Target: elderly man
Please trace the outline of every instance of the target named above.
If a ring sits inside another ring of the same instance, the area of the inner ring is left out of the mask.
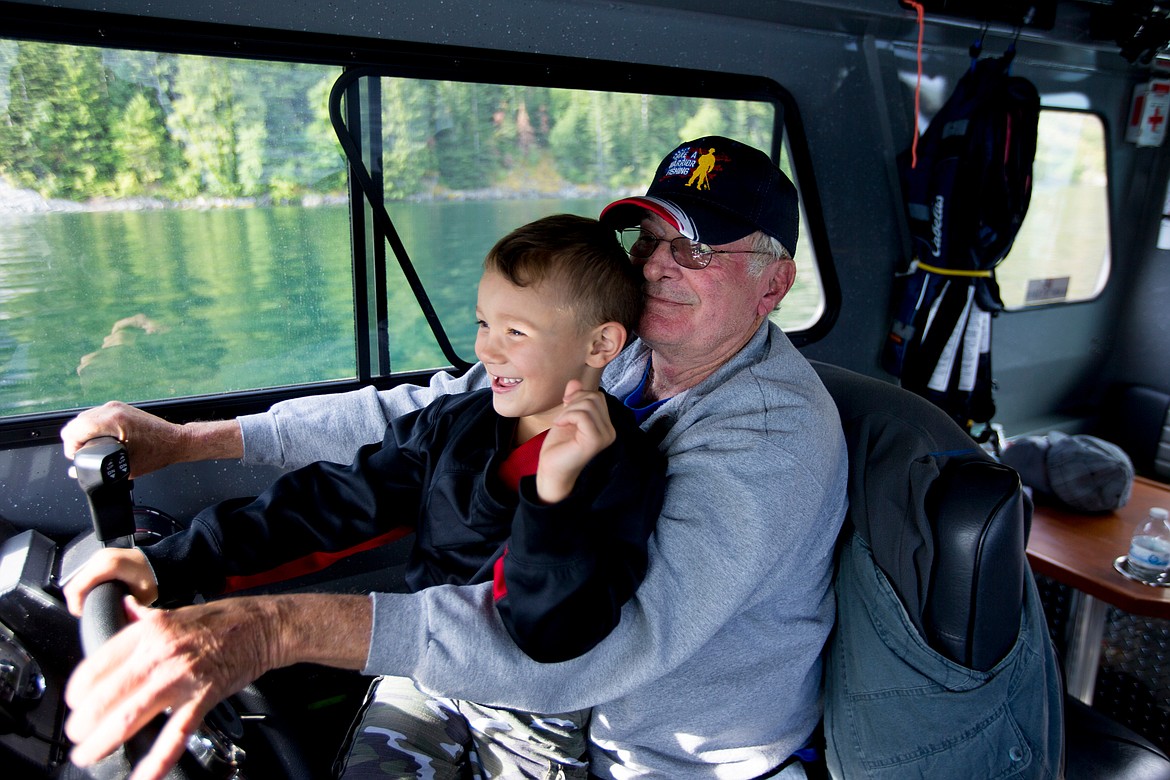
[[[633,410],[668,458],[667,489],[644,580],[613,632],[589,653],[559,664],[536,664],[514,645],[492,607],[491,585],[431,588],[418,593],[348,596],[304,594],[231,599],[169,611],[133,606],[136,621],[76,670],[68,690],[75,761],[88,764],[110,751],[158,712],[170,706],[174,713],[138,775],[157,778],[184,748],[184,736],[213,704],[271,668],[307,661],[410,678],[427,693],[547,713],[593,707],[589,753],[592,774],[600,777],[755,778],[785,763],[799,777],[792,755],[805,744],[819,719],[820,653],[835,618],[830,586],[834,543],[846,509],[844,444],[834,404],[809,365],[768,317],[793,284],[798,212],[796,189],[764,153],[728,138],[709,137],[681,145],[662,161],[645,196],[620,200],[603,210],[602,220],[622,230],[624,245],[646,280],[647,303],[636,340],[605,370],[604,387]],[[293,466],[320,459],[347,461],[360,444],[381,439],[387,420],[425,404],[437,394],[462,391],[488,383],[482,364],[457,379],[441,374],[428,386],[284,401],[264,415],[177,427],[120,403],[86,411],[62,430],[67,455],[96,434],[116,435],[128,442],[132,466],[138,475],[172,462],[222,457]],[[700,158],[715,149],[703,190],[688,185]],[[379,733],[373,705],[354,734],[357,742]],[[74,603],[94,581],[118,575],[78,576],[70,585]]]

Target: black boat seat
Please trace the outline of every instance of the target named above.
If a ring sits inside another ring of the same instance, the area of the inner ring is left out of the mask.
[[[1029,609],[1038,611],[1039,599],[1025,553],[1032,508],[1014,471],[985,454],[945,413],[920,397],[891,384],[830,365],[812,363],[837,404],[848,445],[850,509],[838,549],[859,536],[901,604],[910,627],[931,650],[966,669],[988,673],[1013,649],[1023,625],[1040,634],[1039,676],[1047,681],[1044,712],[1022,737],[1041,755],[1058,756],[1051,763],[1039,759],[1018,777],[1058,776],[1060,762],[1069,780],[1128,778],[1170,780],[1170,762],[1163,751],[1122,725],[1064,696],[1056,654],[1045,628],[1022,618]],[[826,695],[825,734],[827,753],[854,750],[847,740],[833,741],[847,728],[852,713],[833,712],[832,696]],[[871,777],[977,776],[987,767],[946,765],[945,761],[917,774],[914,762],[900,767],[895,775],[874,771]],[[904,717],[883,726],[894,732],[907,727],[916,715],[908,705]],[[956,717],[963,717],[962,695],[956,696]],[[853,756],[861,765],[873,756]],[[826,679],[827,692],[835,681]]]

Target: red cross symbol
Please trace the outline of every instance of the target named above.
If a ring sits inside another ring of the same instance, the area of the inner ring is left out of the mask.
[[[1160,113],[1160,109],[1158,106],[1154,106],[1150,116],[1148,117],[1147,121],[1150,126],[1151,131],[1155,133],[1159,132],[1160,125],[1165,121],[1165,117]]]

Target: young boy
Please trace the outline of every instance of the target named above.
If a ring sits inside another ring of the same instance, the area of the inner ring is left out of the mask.
[[[492,581],[499,620],[521,649],[537,661],[563,661],[585,653],[609,633],[645,573],[647,541],[660,510],[666,462],[621,403],[599,391],[602,370],[621,351],[642,310],[641,277],[610,230],[591,219],[562,214],[524,225],[499,241],[486,257],[478,295],[476,353],[492,379],[490,389],[445,397],[390,424],[382,443],[365,446],[349,466],[321,462],[284,475],[259,498],[228,501],[199,513],[188,530],[142,550],[105,550],[79,573],[68,589],[71,608],[79,609],[80,596],[97,582],[115,577],[127,583],[140,602],[165,604],[223,591],[232,577],[255,574],[315,552],[342,550],[405,525],[416,531],[405,577],[411,589]],[[345,776],[353,777],[367,764],[372,775],[413,777],[421,770],[439,777],[464,775],[461,766],[474,756],[477,776],[586,777],[584,731],[589,711],[538,716],[424,695],[409,680],[383,681],[364,727],[387,736],[385,754],[350,756]]]

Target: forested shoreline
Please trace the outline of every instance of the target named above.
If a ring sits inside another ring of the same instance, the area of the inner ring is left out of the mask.
[[[312,204],[345,195],[346,175],[343,156],[328,115],[328,95],[341,70],[332,66],[230,59],[4,40],[0,44],[0,174],[12,186],[57,202],[85,204],[86,209],[189,207],[283,203]],[[526,197],[577,197],[643,187],[663,149],[713,128],[746,138],[772,130],[772,107],[766,104],[385,77],[380,80],[381,169],[386,198],[427,200]]]

